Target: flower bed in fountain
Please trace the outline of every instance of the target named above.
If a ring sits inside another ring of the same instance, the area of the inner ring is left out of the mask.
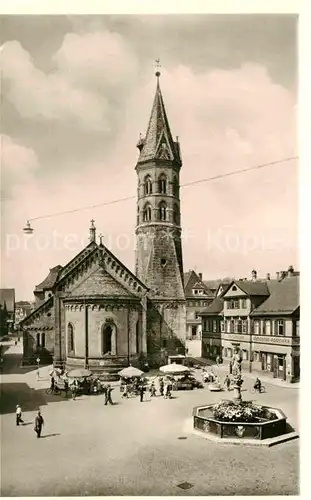
[[[233,401],[223,401],[216,404],[197,407],[193,411],[194,423],[194,429],[207,433],[214,434],[222,438],[258,439],[260,440],[275,437],[286,433],[286,417],[282,411],[276,408],[258,405],[250,401],[237,402]]]

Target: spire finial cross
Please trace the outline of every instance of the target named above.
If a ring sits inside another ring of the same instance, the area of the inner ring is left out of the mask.
[[[155,67],[157,70],[155,74],[157,78],[159,78],[161,74],[159,70],[159,69],[161,66],[160,62],[160,58],[157,58],[155,61]]]

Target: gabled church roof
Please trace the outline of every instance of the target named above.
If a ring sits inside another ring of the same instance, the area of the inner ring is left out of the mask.
[[[145,138],[141,138],[138,145],[141,152],[138,161],[138,163],[150,160],[159,159],[175,161],[181,164],[179,145],[178,142],[174,142],[172,136],[166,113],[158,77],[156,92],[147,131]]]

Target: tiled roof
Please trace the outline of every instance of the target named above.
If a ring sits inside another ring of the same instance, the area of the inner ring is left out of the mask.
[[[14,312],[15,302],[15,289],[0,289],[0,303],[2,307],[4,307],[4,302],[8,313],[10,313]]]
[[[140,140],[142,146],[138,162],[142,162],[155,159],[174,160],[181,163],[178,143],[173,141],[167,117],[159,83],[158,81],[154,100],[150,118],[145,138]]]
[[[56,282],[62,269],[63,269],[61,265],[59,265],[52,268],[51,268],[49,273],[47,277],[40,284],[35,287],[35,291],[42,291],[47,290],[52,288]]]
[[[259,306],[253,311],[252,316],[259,316],[263,314],[273,314],[284,313],[291,314],[300,306],[299,289],[299,276],[285,277],[282,281],[272,280],[271,282],[267,281],[270,292],[270,296]]]
[[[225,279],[207,280],[209,281],[204,280],[203,282],[208,289],[216,291],[218,288],[220,284],[229,284],[234,280],[231,278],[223,278]]]
[[[201,315],[213,315],[221,313],[223,309],[224,300],[220,297],[216,297],[209,305],[208,307],[201,312]]]
[[[192,270],[185,273],[184,274],[184,282],[185,296],[188,297],[194,297],[192,290],[194,288],[199,288],[204,289],[204,296],[214,297],[214,293],[210,290],[200,278],[195,271]],[[203,295],[199,295],[198,297],[203,297]]]
[[[237,280],[233,282],[242,290],[248,295],[252,296],[256,295],[261,296],[268,296],[270,293],[266,281],[255,281]]]

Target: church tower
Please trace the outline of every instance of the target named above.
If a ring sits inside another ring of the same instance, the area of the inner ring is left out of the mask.
[[[186,328],[186,306],[183,282],[183,268],[182,255],[180,199],[179,189],[180,183],[179,179],[182,163],[179,142],[173,140],[165,109],[159,81],[160,74],[157,70],[156,76],[157,80],[156,91],[148,127],[145,137],[140,137],[138,144],[139,156],[135,169],[138,177],[136,238],[136,276],[148,286],[153,312],[149,310],[148,332],[152,332],[154,336],[159,338],[155,339],[154,346],[163,347],[161,337],[165,336],[164,346],[168,346],[167,342],[168,338],[178,337],[184,345]]]

